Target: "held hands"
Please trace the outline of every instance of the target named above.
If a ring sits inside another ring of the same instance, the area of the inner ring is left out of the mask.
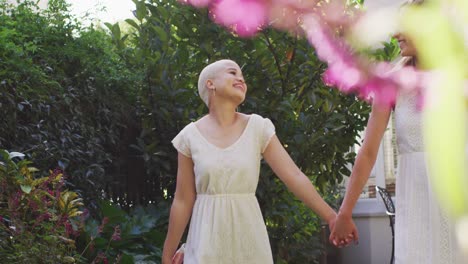
[[[357,229],[352,219],[351,215],[346,215],[339,213],[334,221],[333,226],[331,224],[330,227],[331,233],[329,239],[330,243],[339,248],[344,247],[348,245],[353,241],[357,244],[359,238]]]
[[[172,264],[182,264],[184,259],[185,244],[182,244],[182,245],[176,252],[172,259]]]
[[[178,252],[180,251],[176,252],[172,258],[168,257],[163,257],[162,264],[183,264],[184,254],[183,252]]]
[[[185,244],[181,244],[183,245],[176,251],[172,257],[168,256],[163,254],[162,263],[163,264],[183,264],[184,254],[185,248]]]

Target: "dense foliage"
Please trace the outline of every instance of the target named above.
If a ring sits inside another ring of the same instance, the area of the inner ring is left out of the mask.
[[[7,263],[74,263],[77,256],[74,238],[76,237],[80,223],[80,208],[83,204],[77,193],[65,189],[64,176],[60,170],[51,171],[47,177],[38,177],[33,176],[37,169],[29,166],[30,162],[26,160],[21,160],[23,154],[13,152],[9,153],[4,150],[0,150],[0,261]]]
[[[355,157],[350,150],[367,119],[369,107],[352,96],[345,96],[322,84],[321,78],[325,65],[317,59],[313,50],[301,36],[293,36],[269,29],[254,39],[240,39],[212,23],[206,11],[198,10],[170,1],[136,1],[135,19],[102,28],[98,26],[83,26],[68,12],[63,0],[49,1],[49,10],[38,12],[32,2],[26,1],[15,7],[9,6],[2,0],[0,11],[0,148],[25,153],[42,172],[59,166],[68,176],[66,185],[81,195],[92,214],[79,241],[81,251],[91,243],[96,251],[86,249],[85,256],[91,260],[104,252],[112,259],[120,257],[129,260],[141,257],[127,243],[137,243],[144,256],[157,263],[159,242],[164,238],[167,212],[175,187],[176,153],[169,141],[187,124],[208,112],[198,96],[196,86],[199,71],[209,62],[223,58],[233,59],[241,65],[249,88],[248,98],[239,110],[246,113],[257,113],[273,120],[279,137],[301,169],[309,176],[331,204],[335,203],[338,196],[337,186],[349,171],[347,167]],[[267,166],[263,166],[257,194],[268,228],[276,263],[311,263],[318,260],[322,243],[319,238],[320,220],[289,193]],[[113,205],[128,209],[137,205],[157,204],[158,210],[148,209],[144,215],[149,219],[155,219],[155,214],[165,216],[149,221],[140,233],[125,233],[125,228],[134,218],[122,215],[98,236],[93,230],[110,209],[100,203],[99,199],[112,200]],[[122,242],[111,240],[112,233],[117,225],[129,238]]]
[[[133,115],[135,91],[131,89],[135,81],[135,77],[115,53],[107,35],[101,30],[90,28],[83,29],[66,11],[63,1],[49,1],[50,9],[41,13],[36,12],[32,3],[26,0],[14,8],[2,2],[0,9],[0,92],[0,107],[2,118],[0,122],[0,144],[2,148],[23,152],[31,158],[39,169],[46,171],[50,168],[61,167],[70,176],[70,180],[84,195],[88,200],[95,199],[100,193],[95,191],[103,189],[113,176],[120,173],[119,169],[125,166],[126,145],[126,134],[134,120]]]

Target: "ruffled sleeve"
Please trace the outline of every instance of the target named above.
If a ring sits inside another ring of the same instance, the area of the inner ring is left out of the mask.
[[[179,133],[172,141],[173,146],[177,149],[177,151],[181,153],[185,156],[191,158],[191,154],[188,136],[188,133],[187,133],[189,125],[188,125],[183,129],[179,132]]]
[[[271,121],[271,120],[267,118],[263,118],[263,127],[261,137],[261,153],[263,153],[269,144],[272,138],[275,134],[275,127]]]

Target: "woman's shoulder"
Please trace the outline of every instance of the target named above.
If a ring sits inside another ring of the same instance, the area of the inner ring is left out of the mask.
[[[252,118],[256,120],[262,120],[269,119],[267,118],[255,113],[250,113],[252,114],[243,114],[250,118]]]
[[[205,115],[201,117],[194,121],[193,121],[188,125],[195,126],[203,126],[206,122],[208,118],[208,115]]]
[[[250,118],[252,118],[258,122],[259,123],[263,123],[261,124],[267,123],[271,123],[271,122],[270,118],[262,116],[258,114],[252,113],[251,115],[250,113]]]

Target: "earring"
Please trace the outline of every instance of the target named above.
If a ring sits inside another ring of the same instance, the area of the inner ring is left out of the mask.
[[[213,90],[213,96],[217,95],[216,94],[216,87],[215,87],[211,90]]]

